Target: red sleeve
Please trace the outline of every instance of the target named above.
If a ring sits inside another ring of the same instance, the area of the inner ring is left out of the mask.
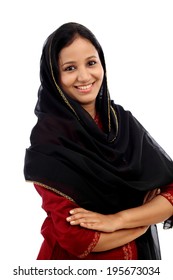
[[[161,188],[161,192],[160,195],[164,196],[173,206],[173,183],[172,183],[168,185],[163,188]]]
[[[173,205],[173,183],[172,183],[168,185],[163,188],[161,188],[161,192],[160,195],[162,195],[164,197]],[[173,216],[172,216],[164,222],[164,227],[165,229],[173,227]]]
[[[79,226],[72,226],[65,220],[69,215],[69,211],[74,208],[80,207],[68,199],[53,192],[41,186],[34,184],[36,189],[42,198],[42,208],[46,211],[48,216],[51,220],[53,224],[53,229],[55,237],[59,245],[68,252],[73,255],[79,258],[83,258],[87,256],[93,249],[96,245],[100,237],[100,233],[95,231],[83,228]]]

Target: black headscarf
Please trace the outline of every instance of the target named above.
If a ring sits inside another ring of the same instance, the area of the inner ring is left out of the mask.
[[[60,43],[60,39],[66,27],[66,34],[72,32],[76,33],[82,36],[79,31],[86,28],[72,22],[61,27],[48,37],[43,49],[40,68],[41,84],[38,94],[38,101],[35,110],[38,120],[31,133],[31,145],[26,151],[24,171],[26,180],[39,183],[44,187],[62,195],[74,201],[81,207],[101,213],[107,214],[138,206],[142,204],[146,192],[153,189],[162,187],[173,182],[173,162],[160,146],[156,143],[145,129],[134,117],[129,111],[125,111],[122,106],[114,104],[110,99],[106,79],[106,70],[103,52],[97,40],[93,37],[104,71],[104,76],[102,85],[98,94],[96,104],[98,113],[103,125],[103,130],[100,129],[90,115],[82,108],[78,102],[73,100],[63,91],[58,83],[58,70],[57,59],[60,49],[58,49]]]

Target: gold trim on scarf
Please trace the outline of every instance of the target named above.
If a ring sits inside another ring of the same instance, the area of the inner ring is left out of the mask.
[[[111,108],[110,101],[110,97],[107,87],[106,89],[107,91],[106,95],[107,93],[107,103],[108,109],[107,107],[108,111],[108,127],[110,133],[111,130],[111,126],[110,111],[110,106]],[[106,84],[107,86],[107,75],[105,71],[105,76]]]
[[[110,107],[111,109],[115,118],[116,126],[117,129],[115,137],[109,142],[112,142],[116,139],[118,134],[119,128],[118,118],[115,110],[111,105]]]
[[[51,41],[49,48],[49,61],[51,73],[52,78],[55,85],[62,98],[67,105],[73,112],[76,116],[79,121],[80,119],[77,114],[76,112],[70,104],[69,102],[60,88],[56,81],[53,70],[51,58],[51,49],[52,43]]]
[[[32,181],[26,180],[26,182],[29,182],[40,186],[45,188],[46,189],[50,190],[60,195],[73,202],[77,204],[72,198],[61,192],[56,189],[46,185],[42,183],[36,181]]]
[[[119,128],[118,118],[115,110],[112,106],[110,106],[115,118],[117,130],[116,136],[117,136]]]

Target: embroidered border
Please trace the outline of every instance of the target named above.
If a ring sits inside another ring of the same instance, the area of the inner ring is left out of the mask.
[[[170,202],[173,206],[173,195],[169,193],[165,193],[167,192],[159,194],[163,196]]]
[[[132,248],[130,243],[129,243],[125,245],[124,245],[122,249],[123,249],[124,255],[124,259],[127,260],[132,260]]]
[[[52,61],[51,56],[51,52],[53,37],[50,43],[49,50],[49,64],[52,78],[55,85],[60,95],[69,108],[71,109],[76,116],[79,121],[79,118],[76,112],[67,99],[57,83],[55,77],[53,69]]]
[[[82,254],[77,257],[81,258],[85,258],[93,249],[97,243],[100,237],[100,232],[95,232],[95,233],[94,237],[92,241],[89,245],[87,249]]]
[[[75,202],[72,198],[61,192],[56,189],[53,188],[42,183],[35,181],[25,181],[27,182],[35,184],[45,188],[54,192],[64,197],[73,202]]]

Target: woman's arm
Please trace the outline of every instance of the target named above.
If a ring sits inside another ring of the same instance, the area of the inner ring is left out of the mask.
[[[121,213],[122,217],[123,224],[123,228],[130,228],[154,224],[162,222],[167,219],[171,216],[173,215],[173,207],[169,201],[164,197],[158,194],[155,198],[139,207],[134,208],[122,211]]]
[[[124,245],[134,240],[145,233],[148,228],[149,227],[139,227],[137,228],[120,230],[110,233],[102,233],[101,232],[100,237],[96,245],[92,251],[93,252],[98,252],[105,251],[119,247]]]
[[[161,222],[167,219],[173,215],[173,207],[171,203],[164,197],[160,195],[158,195],[150,201],[138,207],[129,209],[119,212],[115,214],[108,215],[104,215],[86,210],[81,208],[77,208],[70,211],[71,216],[66,219],[72,224],[70,225],[79,225],[83,227],[101,231],[106,232],[113,232],[120,229],[134,228],[142,226],[149,226],[149,225]]]
[[[48,240],[52,240],[52,238],[55,238],[59,245],[69,253],[81,258],[92,252],[98,252],[105,251],[116,248],[125,244],[135,239],[141,235],[145,233],[146,229],[145,227],[134,229],[130,229],[122,230],[112,233],[107,234],[78,226],[74,227],[69,224],[66,219],[70,210],[71,209],[78,206],[76,204],[63,197],[58,195],[55,193],[36,184],[35,183],[35,188],[41,196],[43,200],[42,208],[48,213],[48,216],[44,223],[42,227],[42,231],[44,232],[44,238],[48,238]]]

